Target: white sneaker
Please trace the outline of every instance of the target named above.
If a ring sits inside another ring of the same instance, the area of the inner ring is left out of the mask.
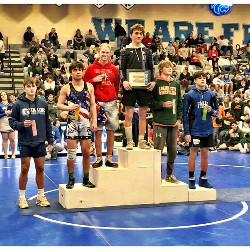
[[[18,205],[19,208],[24,209],[29,208],[29,206],[26,199],[24,198],[19,198]]]
[[[49,207],[50,205],[50,204],[45,196],[38,196],[36,201],[36,205],[44,207]]]
[[[138,147],[141,149],[147,149],[147,150],[151,148],[149,144],[146,140],[140,140],[138,143]]]
[[[134,144],[132,140],[130,141],[128,141],[127,144],[126,149],[129,150],[133,150],[133,146]]]

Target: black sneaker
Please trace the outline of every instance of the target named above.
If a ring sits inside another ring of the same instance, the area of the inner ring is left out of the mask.
[[[68,184],[66,186],[67,189],[72,189],[74,186],[75,182],[75,178],[69,178]]]
[[[83,182],[82,185],[88,188],[95,188],[95,185],[89,181],[89,178],[83,178]]]

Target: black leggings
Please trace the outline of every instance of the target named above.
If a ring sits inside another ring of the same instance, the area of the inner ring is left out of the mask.
[[[3,64],[3,60],[5,57],[5,53],[0,53],[0,58],[1,66],[1,70],[3,70],[4,65]]]

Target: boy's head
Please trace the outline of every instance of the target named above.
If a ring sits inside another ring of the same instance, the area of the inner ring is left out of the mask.
[[[236,121],[234,120],[230,122],[230,127],[235,130],[237,129],[238,125]]]
[[[23,83],[23,87],[30,86],[36,86],[36,82],[34,78],[32,77],[29,77],[25,78],[25,79]]]
[[[171,61],[168,61],[162,60],[158,65],[159,74],[161,74],[163,70],[164,67],[168,68],[172,68],[173,70],[173,65]]]
[[[143,25],[139,24],[137,24],[133,25],[130,29],[130,35],[131,35],[136,31],[141,31],[143,33],[143,37],[145,33],[145,29]]]
[[[82,62],[76,61],[77,62],[73,62],[69,67],[69,71],[71,74],[73,70],[76,69],[81,69],[83,72],[85,70],[85,66]]]

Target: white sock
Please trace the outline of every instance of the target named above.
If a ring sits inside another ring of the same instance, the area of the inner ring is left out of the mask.
[[[145,140],[144,139],[144,135],[139,135],[139,139],[138,137],[139,141]]]
[[[19,190],[19,198],[25,198],[25,194],[26,190]]]
[[[133,141],[132,128],[132,126],[128,126],[130,127],[125,127],[125,134],[128,142],[129,141]]]
[[[44,188],[42,189],[38,189],[38,196],[44,196]]]

